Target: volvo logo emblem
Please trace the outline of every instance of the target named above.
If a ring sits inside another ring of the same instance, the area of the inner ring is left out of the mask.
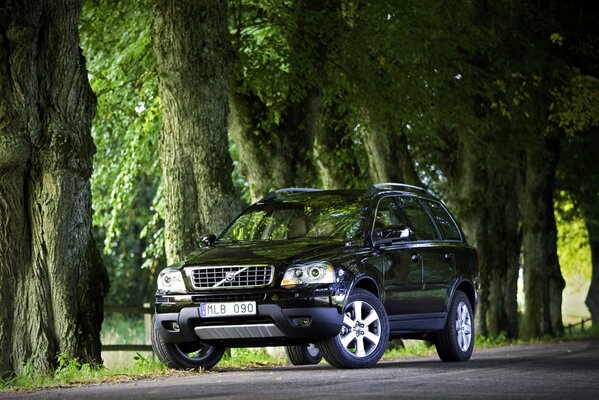
[[[235,278],[236,274],[233,272],[227,272],[225,276],[225,280],[228,282],[233,282]]]

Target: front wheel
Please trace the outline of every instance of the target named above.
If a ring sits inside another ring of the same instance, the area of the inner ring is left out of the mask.
[[[308,345],[290,346],[286,346],[285,350],[288,358],[292,365],[314,365],[319,363],[322,359],[322,355],[320,351],[317,346],[313,344]]]
[[[178,343],[167,343],[161,337],[153,324],[151,339],[153,349],[159,360],[171,369],[209,369],[216,365],[221,359],[226,349],[220,346],[212,346],[201,341]]]
[[[436,334],[435,343],[437,352],[441,360],[446,361],[465,361],[469,359],[473,351],[474,343],[474,329],[472,308],[468,298],[462,291],[457,291],[453,299],[449,310],[445,328]]]
[[[386,311],[377,297],[370,292],[362,289],[355,289],[348,298],[344,311],[343,325],[339,334],[332,338],[322,341],[318,345],[324,357],[329,364],[339,368],[360,368],[369,367],[377,363],[382,356],[388,345],[389,327]]]

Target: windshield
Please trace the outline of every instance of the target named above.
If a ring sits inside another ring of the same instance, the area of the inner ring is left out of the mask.
[[[291,200],[295,196],[286,196],[285,201],[260,204],[253,205],[234,221],[220,237],[219,240],[242,241],[256,241],[279,240],[306,238],[326,238],[349,239],[361,236],[363,227],[366,202],[364,198],[322,194],[317,196],[303,197],[295,201]]]

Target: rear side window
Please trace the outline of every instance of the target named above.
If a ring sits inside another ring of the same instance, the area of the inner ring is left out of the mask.
[[[453,240],[460,241],[462,240],[461,235],[459,229],[445,208],[441,204],[434,202],[426,201],[427,206],[429,207],[446,240]]]
[[[435,240],[435,229],[430,218],[421,205],[416,197],[408,196],[398,198],[402,209],[412,224],[416,240]]]

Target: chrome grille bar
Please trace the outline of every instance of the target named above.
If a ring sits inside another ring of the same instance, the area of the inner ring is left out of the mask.
[[[266,286],[272,283],[274,275],[274,267],[269,265],[251,265],[249,266],[237,265],[231,266],[210,266],[192,267],[186,268],[187,274],[194,289],[198,290],[228,288],[245,288]]]

